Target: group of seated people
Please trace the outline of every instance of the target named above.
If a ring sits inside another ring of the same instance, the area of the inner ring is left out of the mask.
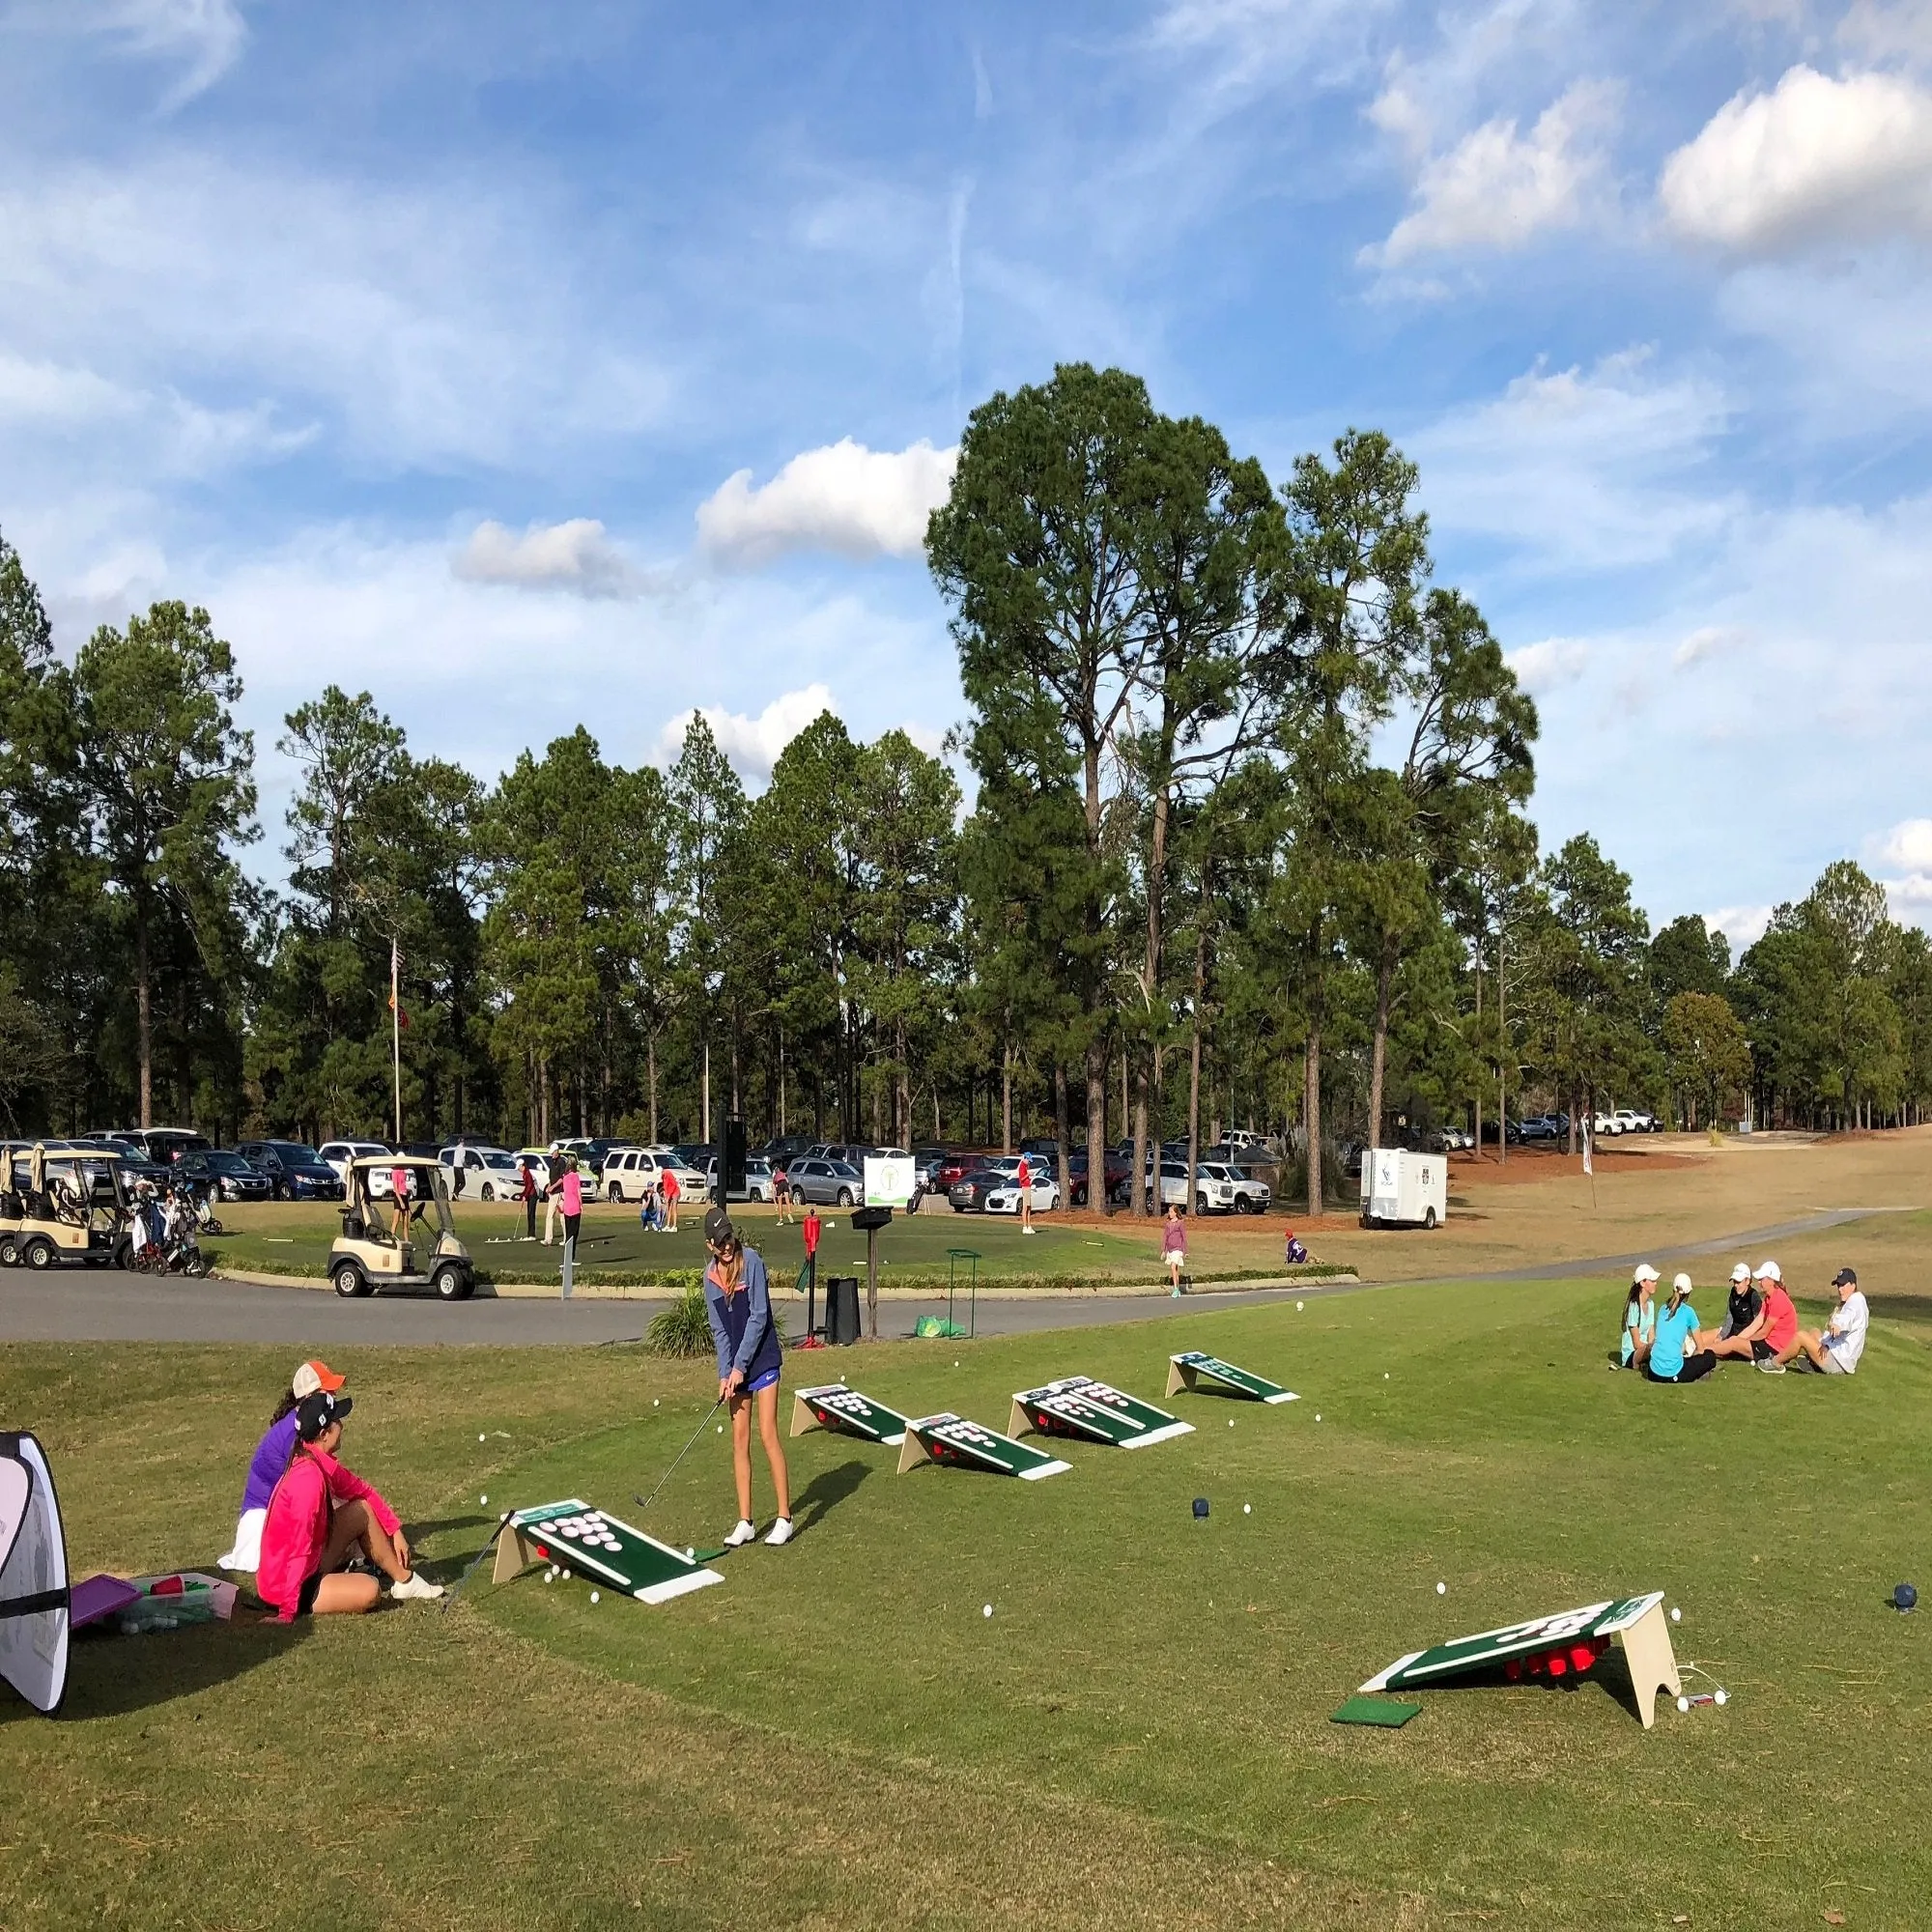
[[[1833,1283],[1838,1303],[1824,1329],[1803,1330],[1777,1263],[1768,1259],[1754,1270],[1741,1263],[1732,1268],[1726,1315],[1715,1334],[1703,1327],[1690,1298],[1694,1289],[1688,1273],[1675,1274],[1668,1298],[1660,1308],[1657,1297],[1658,1271],[1646,1263],[1634,1270],[1628,1294],[1619,1344],[1620,1366],[1636,1370],[1651,1381],[1680,1383],[1701,1380],[1727,1359],[1741,1359],[1771,1375],[1795,1367],[1803,1372],[1854,1375],[1864,1349],[1869,1310],[1854,1270],[1841,1267]]]
[[[442,1587],[420,1575],[399,1519],[381,1494],[339,1461],[340,1438],[354,1401],[341,1393],[345,1378],[314,1359],[298,1366],[250,1461],[234,1547],[217,1560],[222,1569],[255,1575],[257,1595],[282,1623],[309,1614],[360,1613],[376,1607],[385,1577],[392,1599],[440,1599]]]

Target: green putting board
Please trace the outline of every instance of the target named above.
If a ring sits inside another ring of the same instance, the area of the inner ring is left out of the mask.
[[[1067,1471],[1071,1466],[1017,1440],[948,1412],[908,1421],[899,1465],[902,1474],[927,1460],[945,1466],[970,1468],[1035,1481]]]
[[[1403,1657],[1359,1688],[1362,1693],[1424,1688],[1489,1671],[1506,1668],[1567,1646],[1615,1637],[1623,1648],[1641,1720],[1647,1729],[1653,1722],[1655,1695],[1661,1690],[1681,1695],[1681,1684],[1662,1605],[1662,1591],[1635,1598],[1606,1601],[1464,1637]]]
[[[499,1542],[495,1579],[500,1583],[534,1562],[554,1563],[593,1583],[603,1585],[652,1605],[724,1580],[718,1573],[696,1562],[690,1554],[663,1543],[575,1498],[514,1512]]]
[[[1299,1400],[1298,1396],[1278,1383],[1202,1351],[1185,1351],[1170,1356],[1170,1372],[1165,1393],[1170,1397],[1179,1392],[1197,1392],[1205,1386],[1209,1391],[1277,1405]]]
[[[898,1446],[906,1439],[907,1418],[840,1382],[796,1391],[789,1433],[793,1438],[816,1428],[890,1446]]]
[[[1009,1420],[1009,1433],[1016,1435],[1030,1429],[1040,1434],[1066,1436],[1126,1448],[1136,1448],[1193,1432],[1193,1425],[1179,1420],[1167,1412],[1087,1377],[1070,1377],[1014,1395]]]
[[[1421,1712],[1421,1705],[1358,1695],[1348,1699],[1331,1716],[1330,1721],[1338,1724],[1389,1728],[1400,1728]]]

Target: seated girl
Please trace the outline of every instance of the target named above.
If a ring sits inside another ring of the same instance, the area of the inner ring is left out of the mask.
[[[1653,1382],[1688,1383],[1703,1378],[1718,1366],[1719,1357],[1704,1346],[1696,1314],[1688,1301],[1692,1286],[1689,1275],[1681,1272],[1674,1277],[1671,1296],[1663,1311],[1655,1320],[1652,1345],[1640,1372]]]
[[[1654,1267],[1645,1263],[1634,1271],[1627,1299],[1620,1338],[1620,1367],[1628,1368],[1640,1366],[1650,1351],[1653,1340],[1655,1319],[1654,1289],[1659,1276]]]

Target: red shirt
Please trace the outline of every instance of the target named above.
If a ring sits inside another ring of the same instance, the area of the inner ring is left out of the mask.
[[[680,1185],[673,1171],[666,1169],[663,1174],[663,1192],[667,1201],[674,1201],[679,1198],[681,1191]]]
[[[400,1525],[395,1514],[376,1491],[326,1453],[298,1445],[270,1497],[264,1525],[256,1588],[263,1601],[277,1607],[279,1621],[292,1622],[302,1585],[316,1570],[327,1543],[332,1502],[363,1500],[384,1532],[393,1536]]]
[[[1781,1283],[1774,1283],[1765,1299],[1766,1329],[1765,1339],[1774,1351],[1781,1353],[1791,1346],[1795,1339],[1798,1325],[1798,1316],[1791,1298]]]
[[[1016,1174],[1016,1183],[1019,1188],[1026,1189],[1031,1187],[1031,1170],[1026,1158],[1022,1156],[1018,1163]]]

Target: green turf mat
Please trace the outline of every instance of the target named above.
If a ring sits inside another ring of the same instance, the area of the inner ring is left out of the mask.
[[[1421,1712],[1421,1705],[1367,1696],[1356,1695],[1349,1698],[1331,1717],[1330,1722],[1391,1728],[1399,1728]]]

